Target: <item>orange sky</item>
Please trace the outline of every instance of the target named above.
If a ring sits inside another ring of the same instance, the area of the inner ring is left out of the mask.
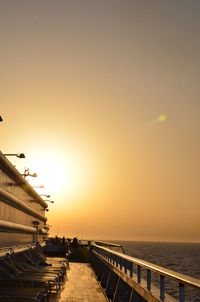
[[[200,202],[200,143],[199,94],[200,63],[199,59],[200,47],[199,31],[200,27],[200,2],[196,0],[159,1],[79,0],[70,1],[9,0],[0,2],[0,105],[3,122],[0,126],[1,151],[5,153],[22,152],[26,153],[26,159],[9,158],[21,172],[24,167],[29,167],[31,172],[38,172],[38,178],[29,181],[37,185],[44,184],[45,188],[38,192],[50,194],[55,203],[49,206],[48,216],[52,234],[71,236],[77,235],[82,238],[171,241],[200,241]]]

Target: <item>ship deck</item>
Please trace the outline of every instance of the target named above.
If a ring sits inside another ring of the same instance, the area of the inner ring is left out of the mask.
[[[87,302],[85,301],[92,302],[104,302],[108,301],[106,297],[103,292],[103,291],[98,282],[93,271],[88,263],[70,263],[70,269],[67,270],[67,277],[66,277],[62,288],[58,295],[50,295],[50,302]]]

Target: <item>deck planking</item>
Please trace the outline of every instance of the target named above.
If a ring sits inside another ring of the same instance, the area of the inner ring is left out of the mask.
[[[64,283],[63,288],[59,294],[51,298],[50,297],[50,302],[104,302],[108,301],[103,292],[89,264],[87,263],[70,263],[70,268],[67,272],[67,277]]]

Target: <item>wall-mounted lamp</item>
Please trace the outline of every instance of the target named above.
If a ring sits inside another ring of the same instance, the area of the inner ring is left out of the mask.
[[[54,203],[54,201],[50,200],[43,200],[50,203]]]
[[[35,177],[39,176],[35,173],[32,174],[30,173],[26,174],[20,174],[25,177],[27,176]]]
[[[19,158],[25,158],[25,157],[24,153],[19,153],[15,154],[4,154],[4,156],[15,156]]]
[[[49,209],[47,208],[45,209],[41,209],[41,211],[47,211],[48,213]]]
[[[31,186],[34,188],[44,188],[44,186],[42,185],[38,186]]]
[[[0,122],[4,121],[3,120],[3,119],[0,115]]]
[[[35,173],[31,174],[29,171],[29,169],[25,169],[24,172],[24,174],[20,174],[25,177],[27,176],[36,177],[37,177],[37,174]]]
[[[40,196],[44,196],[48,198],[50,198],[50,195],[40,194]]]

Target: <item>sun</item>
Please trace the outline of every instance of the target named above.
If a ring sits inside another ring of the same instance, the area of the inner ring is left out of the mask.
[[[54,194],[61,190],[65,183],[69,183],[69,175],[67,175],[66,170],[64,166],[60,160],[59,162],[59,158],[55,158],[53,157],[49,158],[47,157],[43,157],[45,158],[40,158],[35,161],[34,168],[34,172],[36,172],[38,176],[36,179],[30,181],[33,185],[33,182],[38,184],[39,185],[43,185],[44,187],[45,192],[49,193]]]
[[[41,189],[36,190],[41,194],[48,194],[56,196],[60,195],[71,196],[81,192],[85,187],[87,182],[88,176],[88,165],[86,161],[79,155],[74,153],[72,154],[66,154],[64,156],[59,153],[54,152],[54,153],[35,155],[34,161],[30,167],[30,172],[36,172],[38,176],[37,178],[29,178],[28,180],[32,186],[36,186],[43,185],[45,188]]]

